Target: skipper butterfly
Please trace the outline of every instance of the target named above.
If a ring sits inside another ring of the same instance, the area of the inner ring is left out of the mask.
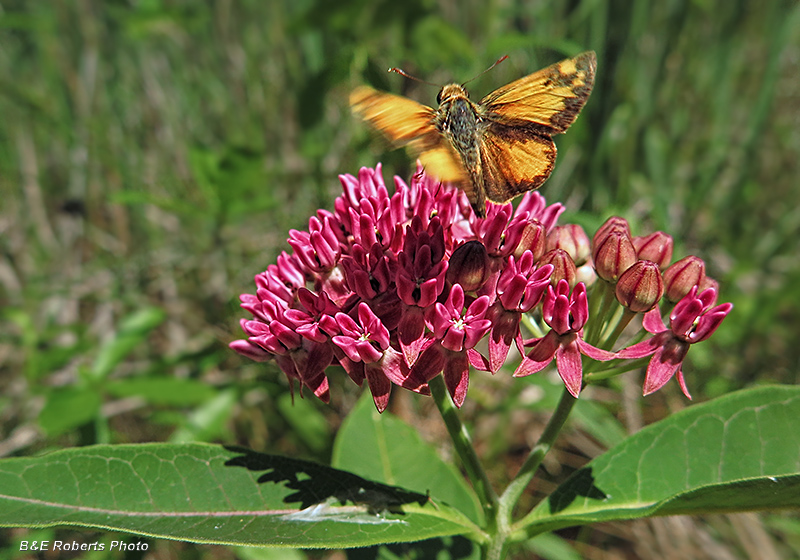
[[[464,190],[478,216],[486,217],[486,200],[502,204],[525,192],[538,188],[550,176],[556,157],[556,148],[552,136],[566,131],[576,118],[591,93],[596,67],[595,52],[586,52],[547,67],[493,91],[476,104],[469,99],[467,90],[460,84],[445,85],[436,97],[440,107],[436,110],[407,98],[378,91],[365,85],[356,89],[350,95],[351,109],[396,144],[407,145],[416,153],[427,172]]]

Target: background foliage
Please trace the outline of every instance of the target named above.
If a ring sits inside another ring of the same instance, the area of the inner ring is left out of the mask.
[[[384,72],[391,65],[433,82],[466,81],[506,53],[511,59],[469,85],[475,97],[556,60],[590,48],[598,52],[598,83],[579,121],[559,142],[559,163],[542,192],[550,202],[560,200],[590,232],[612,213],[638,224],[634,234],[660,229],[676,236],[676,253],[702,256],[735,310],[711,341],[692,350],[686,378],[697,401],[757,382],[797,383],[800,329],[800,84],[800,5],[791,1],[666,0],[657,3],[592,0],[516,2],[258,0],[199,3],[182,0],[78,1],[13,0],[0,3],[0,369],[0,456],[27,455],[68,446],[147,441],[219,441],[328,462],[332,435],[359,395],[355,387],[335,387],[330,408],[310,399],[290,401],[283,375],[271,366],[247,363],[226,348],[238,336],[238,293],[252,291],[252,277],[284,250],[289,228],[302,228],[317,207],[330,207],[339,190],[337,176],[383,160],[386,180],[396,173],[407,178],[413,163],[404,152],[390,150],[350,115],[346,100],[350,88],[365,82],[433,104],[436,90]],[[800,523],[790,515],[672,519],[558,532],[586,557],[613,557],[626,551],[641,556],[712,558],[721,551],[733,558],[773,551],[781,557],[799,549]],[[475,375],[465,410],[500,485],[511,476],[547,412],[552,388]],[[687,405],[673,388],[641,400],[635,373],[611,383],[618,391],[599,392],[577,414],[572,431],[538,488],[542,491],[638,426]],[[417,425],[432,442],[444,433],[423,399],[397,394],[391,410]],[[163,555],[254,557],[252,552],[158,542]],[[2,532],[2,558],[13,557],[18,539],[44,538],[27,531]],[[40,530],[90,541],[108,536]],[[562,542],[548,543],[563,558]]]

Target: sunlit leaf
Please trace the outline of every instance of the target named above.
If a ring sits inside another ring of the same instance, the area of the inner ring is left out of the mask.
[[[474,528],[460,513],[443,504],[433,504],[428,496],[368,481],[348,472],[290,458],[260,454],[241,448],[228,448],[204,444],[145,444],[141,445],[95,446],[63,450],[39,457],[15,458],[0,460],[0,527],[22,527],[72,525],[198,542],[251,545],[337,548],[416,540],[468,532]]]
[[[647,427],[583,467],[557,489],[520,523],[535,533],[572,525],[658,515],[692,514],[800,507],[800,433],[795,426],[800,414],[800,386],[769,386],[744,390],[701,404],[695,405]]]

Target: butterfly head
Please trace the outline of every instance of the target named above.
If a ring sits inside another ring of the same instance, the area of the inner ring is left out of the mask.
[[[441,89],[437,96],[437,103],[442,104],[459,98],[468,99],[468,91],[461,85],[455,83],[446,85]]]

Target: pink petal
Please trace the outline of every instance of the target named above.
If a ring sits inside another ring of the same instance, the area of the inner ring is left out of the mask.
[[[570,331],[571,327],[570,320],[570,303],[569,298],[565,295],[557,295],[553,302],[552,318],[548,321],[546,320],[549,326],[559,334],[564,334]]]
[[[352,362],[358,362],[362,361],[356,341],[352,338],[347,336],[333,336],[332,340],[346,355]]]
[[[360,359],[366,363],[373,363],[379,360],[382,356],[382,352],[376,349],[372,344],[372,343],[366,340],[357,340],[355,343]]]
[[[294,362],[289,355],[279,355],[275,357],[276,362],[280,368],[286,375],[289,380],[295,379],[302,380],[297,370]]]
[[[486,334],[492,326],[491,320],[487,319],[473,319],[466,325],[465,332],[464,348],[473,348]]]
[[[654,354],[666,341],[665,339],[672,337],[668,336],[665,336],[665,333],[660,333],[646,340],[621,350],[616,353],[616,357],[620,359],[636,359]]]
[[[258,362],[265,362],[269,360],[273,357],[273,354],[266,352],[263,348],[247,340],[237,340],[230,343],[229,347],[241,355],[249,358]]]
[[[570,300],[571,300],[570,310],[572,317],[572,323],[569,328],[574,331],[578,331],[582,329],[588,319],[588,304],[586,292],[586,287],[583,282],[579,282],[575,287],[572,292]]]
[[[682,368],[679,368],[677,372],[677,377],[682,391],[686,397],[690,400],[692,400],[692,398],[685,383],[685,380],[683,375]]]
[[[460,408],[464,402],[467,392],[469,381],[469,362],[466,353],[449,353],[444,368],[444,377],[446,385],[453,399],[455,405]]]
[[[421,339],[424,333],[424,318],[422,308],[414,306],[407,306],[403,312],[398,328],[398,338],[402,344],[410,345],[415,341]]]
[[[557,349],[559,348],[559,338],[554,331],[550,331],[546,336],[538,340],[531,351],[525,356],[513,375],[516,377],[526,376],[541,371],[552,361]]]
[[[427,306],[433,303],[442,291],[444,284],[441,278],[444,278],[444,273],[424,281],[419,287],[419,299],[416,303],[421,306]]]
[[[655,352],[648,365],[643,390],[643,395],[648,395],[658,390],[666,384],[680,368],[683,360],[689,348],[689,344],[673,338]]]
[[[490,366],[490,361],[485,358],[482,354],[472,348],[467,350],[467,355],[471,366],[481,371],[491,371]]]
[[[301,380],[303,384],[311,389],[314,395],[324,402],[328,403],[330,399],[330,396],[328,380],[324,373],[320,373],[311,377],[305,377]]]
[[[401,387],[408,374],[408,368],[405,363],[402,354],[390,347],[384,352],[380,363],[380,367],[388,379]]]
[[[325,369],[331,364],[334,358],[333,349],[330,344],[324,343],[307,343],[308,347],[308,360],[306,366],[309,371],[314,371],[324,373]]]
[[[439,343],[431,345],[421,353],[419,357],[410,370],[405,387],[416,389],[429,381],[443,370],[445,363],[444,351]]]
[[[692,343],[700,342],[710,337],[717,329],[728,314],[733,309],[733,304],[729,303],[725,303],[717,306],[711,309],[701,316],[697,322],[694,332],[690,333],[687,340]]]
[[[368,384],[377,410],[380,414],[385,410],[389,402],[391,387],[391,383],[384,373],[381,368],[373,365],[368,365],[365,372]]]
[[[656,307],[643,315],[643,326],[648,333],[655,334],[664,331],[668,328],[665,326],[658,307]]]
[[[460,352],[464,349],[465,335],[465,329],[451,325],[445,332],[443,337],[441,339],[441,344],[450,351]]]
[[[299,377],[305,383],[305,379],[314,379],[320,374],[324,373],[324,369],[329,365],[333,357],[333,353],[331,348],[327,347],[326,351],[322,351],[316,347],[327,346],[309,342],[307,346],[295,350],[289,353],[291,359]],[[328,362],[324,363],[327,357]]]
[[[579,351],[577,342],[574,340],[566,344],[562,344],[558,349],[555,354],[556,363],[558,372],[564,383],[567,389],[573,397],[578,398],[581,389],[582,381],[582,369],[581,356]],[[576,340],[578,335],[575,335]]]
[[[500,369],[507,358],[511,343],[515,339],[516,335],[519,331],[518,322],[513,331],[506,329],[506,325],[496,325],[493,329],[490,336],[488,344],[489,354],[489,367],[488,371],[495,373]]]
[[[463,290],[459,284],[455,284],[451,289],[450,293],[447,299],[447,306],[453,313],[453,317],[460,317],[464,306],[465,299]]]
[[[578,338],[576,342],[580,353],[598,361],[608,361],[618,357],[616,353],[597,348]]]
[[[425,338],[419,338],[406,345],[400,340],[400,347],[406,363],[409,366],[413,365],[416,361],[420,353],[431,344],[433,339]]]

